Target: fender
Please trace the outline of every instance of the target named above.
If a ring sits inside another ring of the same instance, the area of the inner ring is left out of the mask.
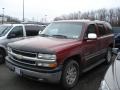
[[[5,46],[0,44],[0,50],[2,47],[2,50],[3,48],[7,56],[7,47],[5,47]]]

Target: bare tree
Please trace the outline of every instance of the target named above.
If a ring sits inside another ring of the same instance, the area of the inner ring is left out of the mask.
[[[100,20],[109,22],[113,25],[117,25],[118,26],[119,25],[120,27],[120,8],[106,9],[102,8],[104,9],[101,9],[94,11],[81,13],[80,11],[78,12],[74,12],[67,15],[63,15],[55,18],[54,20],[71,20],[76,19],[74,20],[81,19],[85,19],[96,20]]]

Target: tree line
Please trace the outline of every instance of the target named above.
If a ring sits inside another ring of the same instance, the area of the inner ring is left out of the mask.
[[[114,8],[110,9],[101,9],[93,11],[87,12],[82,13],[81,11],[76,12],[68,14],[69,15],[64,15],[54,18],[54,21],[61,20],[76,20],[83,19],[98,20],[106,21],[110,23],[111,23],[112,26],[120,26],[120,8]]]
[[[21,21],[17,18],[6,15],[4,15],[4,18],[7,18],[7,21],[4,21],[4,23],[8,22],[15,23],[20,23]],[[3,15],[0,15],[0,17],[3,17]]]

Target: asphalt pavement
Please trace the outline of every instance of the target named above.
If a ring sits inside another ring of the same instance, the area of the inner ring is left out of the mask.
[[[1,64],[3,65],[0,65],[0,90],[63,90],[63,88],[58,84],[53,84],[40,82],[28,79],[18,76],[14,73],[12,72],[7,68],[5,64]],[[104,63],[100,65],[86,73],[81,76],[80,79],[79,83],[71,90],[97,90],[100,85],[101,80],[104,78],[104,75],[107,70],[107,67],[108,69],[109,65],[107,65]]]

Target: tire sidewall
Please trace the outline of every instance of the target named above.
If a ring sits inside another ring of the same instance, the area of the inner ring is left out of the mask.
[[[5,59],[5,55],[3,51],[1,49],[0,51],[0,55],[4,56],[1,58],[0,59],[0,64],[4,63]]]
[[[106,57],[106,63],[109,64],[111,63],[112,59],[112,48],[110,46],[107,50]],[[111,59],[109,61],[108,58],[108,54],[111,54]]]
[[[80,70],[79,69],[79,64],[74,60],[69,60],[66,64],[65,62],[65,67],[64,65],[62,75],[61,79],[62,85],[65,89],[69,89],[72,88],[78,83],[79,79]],[[70,66],[71,65],[73,64],[74,64],[74,65],[77,70],[77,75],[75,80],[73,84],[72,85],[68,85],[66,79],[66,73],[68,69]]]

